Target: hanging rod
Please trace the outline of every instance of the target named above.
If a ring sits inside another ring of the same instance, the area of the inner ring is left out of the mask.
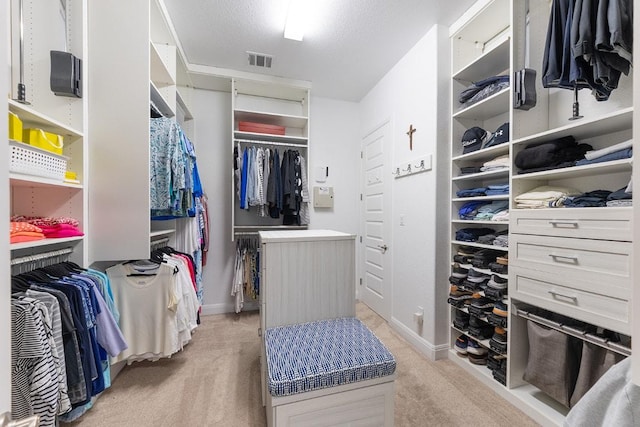
[[[242,232],[236,231],[235,230],[234,235],[239,236],[255,236],[259,235],[259,233],[258,231],[250,232]]]
[[[73,248],[63,248],[63,249],[46,252],[30,255],[25,256],[17,258],[11,259],[11,266],[13,266],[31,262],[41,261],[44,260],[63,256],[69,254],[73,252]]]
[[[168,238],[164,237],[166,238],[161,238],[156,240],[152,240],[150,243],[150,247],[153,248],[154,248],[165,245],[169,242],[169,238]]]
[[[280,146],[284,146],[302,148],[307,148],[307,145],[293,143],[273,142],[260,140],[238,139],[234,139],[234,142],[246,143],[255,144],[267,145]]]

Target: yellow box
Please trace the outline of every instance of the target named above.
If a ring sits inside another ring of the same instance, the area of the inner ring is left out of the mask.
[[[18,141],[23,142],[23,127],[22,122],[19,117],[15,114],[11,112],[8,113],[9,121],[8,125],[9,135],[9,139]]]
[[[41,129],[36,128],[32,129],[23,129],[23,141],[31,145],[51,152],[55,154],[62,155],[63,151],[63,137],[57,134],[46,132]]]

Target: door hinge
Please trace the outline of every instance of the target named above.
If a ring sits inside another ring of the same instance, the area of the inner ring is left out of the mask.
[[[359,278],[359,283],[361,286],[363,282],[362,278]]]
[[[362,236],[359,236],[359,240],[361,244],[362,242]]]
[[[363,199],[363,195],[361,192],[360,197],[361,202]]]
[[[363,157],[363,151],[361,151],[361,160]]]

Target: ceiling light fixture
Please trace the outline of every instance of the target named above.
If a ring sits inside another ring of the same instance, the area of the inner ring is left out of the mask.
[[[290,0],[284,32],[284,38],[299,41],[303,40],[304,33],[307,22],[307,11],[309,7],[307,0]]]

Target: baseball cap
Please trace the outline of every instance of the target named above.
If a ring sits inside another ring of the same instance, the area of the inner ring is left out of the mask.
[[[488,132],[483,129],[479,127],[473,127],[467,130],[466,130],[462,138],[463,154],[466,154],[478,150],[482,147],[483,143],[487,142],[491,136]]]
[[[509,141],[509,122],[506,122],[499,127],[492,135],[490,139],[484,144],[482,148],[486,148],[501,144]]]

